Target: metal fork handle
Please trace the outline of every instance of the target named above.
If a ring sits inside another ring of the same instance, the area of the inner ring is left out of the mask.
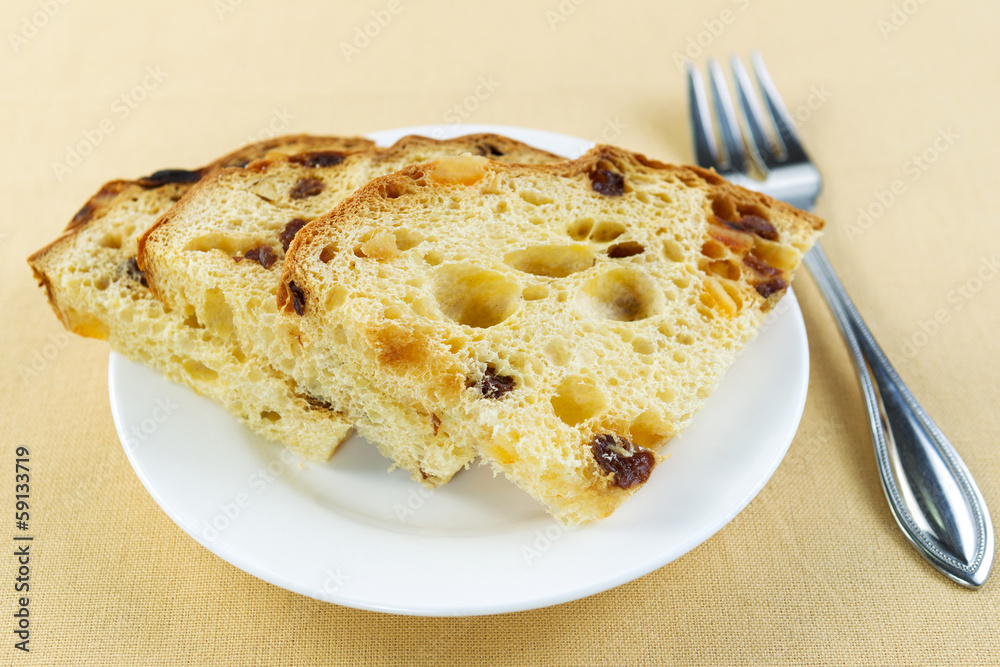
[[[984,499],[963,462],[945,436],[918,403],[896,372],[868,329],[818,243],[803,259],[829,304],[854,359],[867,406],[882,485],[895,519],[908,539],[924,557],[947,576],[965,586],[976,588],[984,583],[992,565],[994,549],[992,524]]]

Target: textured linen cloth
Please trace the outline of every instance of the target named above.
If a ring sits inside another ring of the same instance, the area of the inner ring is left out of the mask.
[[[24,445],[31,453],[30,653],[14,649],[16,556],[0,556],[0,664],[118,664],[567,665],[758,664],[1000,664],[1000,581],[971,592],[944,579],[921,559],[896,528],[879,485],[863,403],[852,366],[831,316],[805,271],[794,283],[809,335],[811,366],[808,401],[797,436],[774,476],[752,503],[719,533],[681,559],[615,590],[547,609],[473,618],[415,618],[354,610],[299,596],[248,575],[207,551],[176,526],[146,492],[123,453],[108,407],[106,344],[64,334],[24,262],[28,254],[56,237],[78,208],[106,180],[143,175],[167,166],[198,166],[251,140],[289,131],[348,135],[414,124],[468,122],[526,126],[608,141],[665,161],[691,162],[682,61],[761,50],[825,181],[817,212],[829,221],[823,244],[873,331],[905,380],[961,453],[995,514],[1000,513],[1000,338],[1000,188],[996,186],[1000,10],[988,2],[847,1],[835,3],[739,0],[692,3],[583,0],[483,3],[396,0],[332,3],[213,0],[123,4],[102,0],[7,0],[0,13],[6,46],[0,48],[0,134],[5,151],[0,166],[0,358],[6,375],[0,391],[0,511],[5,554],[14,552],[15,449]]]

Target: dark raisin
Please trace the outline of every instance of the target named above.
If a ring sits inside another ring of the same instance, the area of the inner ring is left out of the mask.
[[[321,180],[313,178],[301,178],[291,189],[289,195],[291,199],[298,200],[318,195],[325,187],[325,183]]]
[[[294,218],[288,222],[278,237],[283,249],[287,252],[295,236],[301,228],[307,224],[307,222],[300,218]]]
[[[486,143],[487,144],[482,144],[477,147],[477,151],[480,155],[485,156],[490,156],[499,157],[504,155],[505,153],[492,144]]]
[[[756,291],[765,299],[769,297],[773,294],[784,290],[788,287],[788,283],[784,279],[779,277],[780,278],[774,278],[768,281],[755,285]]]
[[[478,385],[481,393],[484,397],[489,398],[499,399],[505,394],[513,390],[515,386],[515,379],[512,377],[498,374],[494,366],[488,364],[484,374]]]
[[[779,268],[774,267],[753,255],[747,255],[742,261],[760,275],[769,277],[780,276],[782,272]]]
[[[133,280],[140,283],[143,287],[148,287],[148,283],[144,272],[140,269],[136,258],[132,256],[126,263],[126,274]]]
[[[305,300],[305,295],[302,289],[297,286],[293,281],[289,281],[287,288],[292,297],[292,304],[295,311],[299,316],[304,316]]]
[[[614,244],[608,248],[608,254],[609,258],[621,258],[628,257],[644,253],[644,248],[640,243],[633,241],[627,241],[622,243]]]
[[[624,194],[624,176],[616,172],[606,169],[594,169],[589,175],[592,189],[600,194],[608,196],[620,196]]]
[[[141,178],[137,181],[143,188],[154,188],[173,183],[194,183],[200,180],[202,176],[201,171],[192,171],[181,169],[165,169]]]
[[[253,248],[245,252],[242,257],[238,256],[233,259],[238,262],[245,258],[258,262],[263,268],[268,269],[274,264],[277,258],[271,247],[266,245]]]
[[[626,438],[610,434],[599,434],[593,438],[591,446],[592,453],[601,470],[614,475],[614,485],[623,489],[628,489],[634,486],[645,483],[648,479],[655,464],[655,457],[651,451],[635,445]]]
[[[770,222],[756,215],[746,215],[735,222],[723,221],[726,226],[736,230],[756,235],[767,240],[778,241],[778,231]]]
[[[435,414],[431,413],[431,422],[433,431],[433,435],[437,436],[439,429],[441,422],[440,418]]]
[[[305,400],[312,408],[334,411],[334,406],[328,402],[307,394],[299,394],[299,396]]]
[[[343,162],[346,156],[345,154],[333,151],[316,151],[299,154],[289,157],[289,161],[296,164],[311,168],[319,168],[335,166]]]

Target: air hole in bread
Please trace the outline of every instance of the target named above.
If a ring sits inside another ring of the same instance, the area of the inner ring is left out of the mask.
[[[651,409],[644,412],[635,419],[630,426],[630,439],[637,445],[651,449],[657,449],[668,441],[674,434],[674,430],[659,412]]]
[[[656,346],[648,339],[640,336],[630,341],[634,351],[643,355],[652,355],[656,350]]]
[[[478,328],[488,328],[502,322],[516,312],[520,304],[520,288],[515,281],[497,272],[468,264],[449,264],[438,269],[433,278],[433,293],[443,314],[457,323]]]
[[[553,203],[553,198],[533,190],[525,190],[519,192],[520,198],[531,205],[538,206]]]
[[[348,291],[340,285],[334,285],[327,293],[323,303],[326,311],[333,311],[341,307],[345,302],[348,295]]]
[[[241,255],[253,245],[253,239],[237,239],[230,235],[219,232],[212,232],[195,238],[188,242],[184,247],[184,251],[189,251],[206,252],[214,250],[220,250],[228,256],[232,256]]]
[[[192,359],[188,359],[183,362],[183,368],[189,377],[195,380],[207,382],[212,382],[218,380],[218,373],[210,368],[199,362]]]
[[[122,238],[116,234],[110,233],[101,238],[98,245],[110,249],[121,249]]]
[[[607,399],[602,391],[596,385],[594,380],[576,375],[572,375],[561,381],[550,401],[553,409],[557,417],[566,424],[572,426],[583,422],[598,414],[607,407]]]
[[[581,295],[583,305],[599,316],[608,319],[627,322],[645,319],[655,314],[661,305],[656,297],[659,293],[653,280],[643,272],[627,268],[619,268],[607,272],[590,280],[584,285]]]
[[[689,358],[687,354],[681,351],[676,351],[672,353],[672,357],[675,362],[683,364],[687,362]]]
[[[550,291],[548,287],[544,285],[529,285],[522,290],[522,298],[526,301],[534,301],[544,299],[548,297],[550,293]]]
[[[736,280],[740,278],[741,272],[738,266],[730,260],[716,260],[707,263],[705,267],[706,272],[713,276],[716,276],[728,280]]]
[[[734,283],[726,282],[721,285],[727,294],[734,303],[737,311],[743,308],[743,300],[739,289]]]
[[[580,245],[540,245],[517,250],[509,253],[504,257],[504,262],[519,271],[545,277],[562,278],[587,269],[594,265],[595,261],[594,255],[587,247]]]
[[[281,418],[280,414],[276,412],[272,411],[263,411],[259,413],[261,418],[262,419],[269,422],[274,423],[278,422]]]
[[[390,305],[385,308],[383,312],[383,318],[390,320],[394,320],[398,319],[402,316],[402,312],[401,308],[395,305]]]
[[[669,261],[676,262],[683,262],[685,258],[683,248],[678,242],[673,239],[665,239],[663,242],[664,255]]]
[[[412,190],[406,184],[394,179],[383,182],[379,187],[379,191],[382,196],[388,199],[395,199],[409,193]]]
[[[413,230],[402,228],[397,228],[392,231],[395,238],[395,246],[400,252],[404,252],[413,248],[424,242],[425,238],[420,233]]]
[[[661,401],[666,404],[670,404],[674,400],[676,396],[676,390],[670,387],[666,387],[657,392],[657,398]]]
[[[718,218],[724,221],[732,221],[737,219],[738,215],[736,205],[729,196],[720,194],[711,199],[711,208],[714,215]]]
[[[682,332],[676,336],[677,342],[683,345],[690,345],[694,343],[695,339],[693,335],[688,332]]]
[[[702,245],[701,254],[711,259],[717,260],[726,258],[729,253],[724,245],[714,240],[709,240]]]
[[[192,313],[183,319],[183,324],[188,327],[194,329],[204,329],[204,325],[200,322],[196,314]]]
[[[233,320],[233,313],[226,301],[222,291],[218,288],[213,288],[206,291],[204,295],[204,315],[205,323],[209,329],[222,336],[228,336],[234,331]]]
[[[683,276],[676,276],[671,278],[671,282],[679,289],[687,289],[690,285],[690,280],[687,276],[681,275]]]
[[[110,285],[110,281],[109,277],[101,275],[93,284],[94,288],[100,291],[104,291]]]
[[[444,258],[443,254],[439,251],[435,250],[431,250],[424,254],[423,258],[425,262],[431,266],[438,266],[443,262]]]
[[[544,352],[550,361],[557,366],[563,366],[569,363],[572,359],[572,351],[567,341],[560,339],[552,339],[544,346]]]
[[[587,238],[594,226],[594,220],[591,218],[582,218],[575,221],[568,226],[567,231],[568,235],[574,240],[578,241],[582,241]]]
[[[643,245],[635,241],[624,241],[626,242],[616,243],[608,248],[608,258],[626,258],[644,253],[645,249]]]
[[[604,243],[612,241],[617,238],[626,231],[625,225],[617,221],[609,220],[598,221],[589,235],[590,240],[599,243]]]
[[[338,251],[337,244],[335,243],[331,243],[324,247],[321,252],[319,258],[322,263],[329,263],[336,255]]]

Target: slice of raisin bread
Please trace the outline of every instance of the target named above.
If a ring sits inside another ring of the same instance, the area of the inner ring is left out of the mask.
[[[561,522],[572,524],[606,517],[643,485],[662,456],[657,451],[687,424],[770,309],[785,292],[803,253],[815,242],[823,221],[765,196],[736,187],[708,170],[662,164],[611,146],[598,146],[576,161],[548,166],[509,166],[470,156],[417,165],[371,182],[343,204],[299,233],[289,252],[278,297],[283,333],[314,365],[315,377],[298,379],[309,386],[322,385],[337,366],[352,366],[395,400],[435,416],[454,441],[476,448],[481,457],[542,503]],[[382,408],[372,394],[364,409],[376,413]]]
[[[107,340],[111,348],[130,359],[142,362],[223,405],[262,437],[283,443],[304,457],[319,461],[328,459],[336,445],[350,433],[350,425],[340,413],[296,389],[294,382],[287,376],[236,349],[184,312],[168,310],[151,294],[136,259],[138,238],[194,184],[216,169],[243,165],[271,154],[323,150],[346,152],[368,149],[373,143],[364,139],[301,135],[288,136],[250,145],[197,170],[167,169],[136,180],[120,180],[107,183],[83,206],[57,240],[32,255],[28,260],[38,282],[44,287],[53,310],[67,329],[80,335]]]
[[[294,357],[295,348],[274,334],[278,318],[275,301],[285,253],[296,234],[307,222],[329,211],[370,179],[425,160],[471,153],[511,162],[554,162],[562,159],[498,135],[474,135],[443,141],[413,136],[403,138],[391,147],[343,155],[324,152],[270,158],[249,164],[244,168],[222,170],[194,188],[140,240],[139,262],[154,293],[171,308],[195,319],[233,348],[265,357],[272,366],[294,377],[312,377],[312,373],[297,371],[295,366],[312,362]],[[475,456],[472,447],[455,445],[431,413],[415,409],[412,403],[389,400],[369,378],[337,372],[325,383],[299,383],[300,391],[345,412],[359,431],[397,465],[430,488],[445,482]],[[379,411],[361,412],[351,407],[367,396],[378,396]]]

